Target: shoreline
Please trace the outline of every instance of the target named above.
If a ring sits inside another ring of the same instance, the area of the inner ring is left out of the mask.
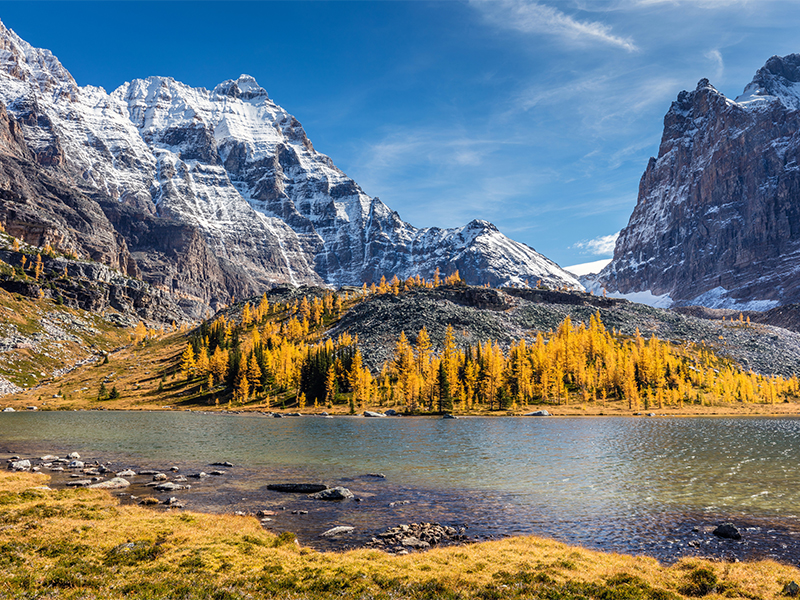
[[[708,406],[665,407],[634,410],[613,405],[599,406],[595,404],[556,405],[546,404],[531,404],[522,409],[489,411],[477,411],[421,412],[405,413],[391,407],[379,406],[364,407],[352,414],[343,405],[332,408],[302,409],[275,409],[267,406],[247,405],[236,408],[201,406],[197,405],[182,407],[167,405],[121,405],[104,402],[101,407],[94,403],[85,403],[77,405],[27,404],[21,401],[4,402],[0,398],[0,414],[7,412],[115,411],[124,412],[193,412],[205,414],[227,414],[293,417],[365,417],[364,412],[382,413],[393,408],[398,413],[384,417],[404,417],[442,418],[445,413],[459,418],[480,417],[490,417],[494,418],[513,417],[543,418],[525,413],[544,410],[550,413],[545,417],[645,417],[756,416],[800,417],[800,403],[756,404],[739,404]]]
[[[123,459],[103,457],[95,453],[81,467],[67,468],[62,458],[63,471],[48,471],[42,456],[29,452],[15,455],[40,468],[55,490],[69,490],[76,479],[98,484],[128,471],[126,487],[108,492],[121,507],[142,505],[156,514],[187,513],[254,517],[265,531],[295,537],[306,547],[323,553],[373,549],[392,555],[431,549],[414,541],[404,544],[402,536],[397,536],[381,545],[381,534],[420,523],[433,527],[453,528],[449,536],[441,536],[438,548],[533,536],[561,543],[580,546],[590,551],[644,555],[668,565],[691,558],[752,561],[767,557],[793,564],[800,560],[800,548],[794,549],[795,536],[800,534],[800,523],[776,516],[670,511],[634,530],[637,544],[621,544],[608,534],[627,523],[641,518],[632,514],[624,519],[609,519],[592,526],[593,521],[565,522],[567,528],[551,520],[555,515],[539,514],[540,526],[520,532],[513,521],[492,523],[492,515],[507,508],[504,496],[514,493],[464,489],[438,490],[393,483],[381,474],[366,473],[328,479],[325,488],[351,487],[355,497],[341,501],[312,500],[308,493],[280,493],[268,490],[265,482],[280,483],[309,481],[301,475],[302,470],[282,467],[273,470],[276,474],[265,477],[264,470],[221,461],[205,465],[185,460]],[[723,539],[713,534],[715,528],[725,522],[733,522],[742,533],[742,540]],[[497,496],[496,502],[485,505],[469,500],[476,493]],[[156,489],[156,482],[177,484],[177,489]],[[568,532],[574,528],[589,527],[582,535]],[[345,530],[325,535],[338,527]],[[1,455],[9,463],[13,458]]]
[[[4,512],[15,515],[13,527],[0,527],[0,541],[8,551],[6,589],[13,595],[59,595],[59,588],[72,597],[139,598],[167,597],[179,592],[188,599],[218,598],[222,590],[229,599],[252,597],[285,598],[328,598],[333,594],[343,599],[415,597],[504,598],[640,598],[644,600],[672,600],[718,593],[730,598],[785,598],[792,581],[800,581],[800,569],[769,560],[734,562],[695,557],[664,565],[653,558],[593,550],[531,535],[394,556],[370,548],[340,552],[318,552],[296,545],[293,535],[274,535],[264,531],[255,519],[234,515],[212,515],[188,511],[157,513],[135,506],[120,505],[112,495],[94,490],[52,490],[39,476],[0,472],[0,494],[5,495]]]

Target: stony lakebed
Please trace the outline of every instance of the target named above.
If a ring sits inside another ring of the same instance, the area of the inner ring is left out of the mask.
[[[214,513],[227,513],[257,518],[265,529],[278,534],[291,531],[302,546],[322,551],[340,551],[368,546],[399,556],[432,548],[479,542],[513,535],[514,531],[503,531],[502,523],[486,524],[485,506],[455,494],[450,496],[434,490],[404,489],[392,485],[382,473],[366,473],[328,483],[289,481],[293,474],[279,469],[270,476],[276,483],[263,483],[264,473],[223,460],[205,465],[186,463],[153,465],[70,452],[63,456],[53,454],[21,455],[8,453],[4,460],[9,470],[48,474],[50,488],[57,489],[82,487],[107,490],[123,504],[136,504],[158,511],[190,510]],[[768,557],[794,563],[800,559],[796,533],[763,522],[747,521],[713,523],[701,517],[676,526],[665,521],[664,526],[672,529],[671,539],[665,542],[661,535],[654,535],[648,553],[668,563],[684,556],[699,556],[731,561]],[[468,521],[470,516],[478,517],[471,527]]]

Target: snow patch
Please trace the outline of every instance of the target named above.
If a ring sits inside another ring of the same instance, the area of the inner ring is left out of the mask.
[[[779,305],[779,302],[775,300],[752,300],[743,302],[727,296],[728,290],[723,287],[719,286],[700,295],[688,302],[681,304],[692,305],[698,305],[712,308],[731,309],[745,311],[767,311]]]
[[[598,273],[613,260],[610,258],[564,267],[564,270],[576,276],[580,277]]]
[[[594,294],[611,298],[625,299],[631,302],[646,305],[657,308],[670,308],[674,303],[669,294],[657,295],[648,290],[635,292],[623,293],[616,291],[609,291],[605,289],[603,283],[598,281],[590,276],[582,276],[580,280],[587,292]]]

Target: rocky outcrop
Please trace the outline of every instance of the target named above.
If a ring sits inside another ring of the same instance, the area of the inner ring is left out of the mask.
[[[91,86],[80,87],[50,51],[34,48],[0,24],[0,44],[5,52],[0,70],[0,97],[10,116],[4,125],[0,114],[0,143],[7,151],[0,159],[0,204],[0,219],[11,233],[33,244],[48,243],[59,250],[101,262],[173,294],[192,317],[276,285],[358,285],[394,275],[432,277],[437,268],[444,276],[458,270],[465,280],[475,284],[564,286],[581,289],[577,280],[531,248],[507,238],[490,223],[477,220],[457,229],[415,229],[377,198],[370,198],[326,156],[316,152],[299,121],[272,101],[253,78],[245,75],[221,83],[212,90],[190,87],[165,76],[128,82],[112,93]]]
[[[602,271],[598,278],[609,290],[628,293],[648,290],[656,295],[668,294],[676,304],[699,304],[712,307],[762,310],[800,300],[800,61],[800,53],[782,57],[772,57],[735,101],[725,97],[703,78],[693,92],[681,92],[664,119],[664,131],[657,158],[651,158],[640,183],[638,201],[627,226],[620,233],[611,264]]]
[[[157,289],[140,280],[125,275],[101,263],[72,260],[62,257],[42,256],[43,271],[38,280],[22,272],[22,259],[26,259],[28,266],[33,263],[32,255],[0,249],[0,289],[35,299],[42,298],[52,299],[63,305],[99,313],[108,313],[110,308],[117,312],[116,321],[121,326],[134,326],[138,320],[158,323],[179,322],[184,319],[186,314],[166,291]],[[13,272],[9,267],[17,268]]]
[[[469,287],[455,286],[430,289],[412,289],[395,296],[391,294],[371,296],[351,309],[326,335],[335,338],[345,331],[357,337],[366,365],[378,373],[384,363],[393,359],[395,345],[401,332],[405,332],[410,343],[415,344],[419,331],[425,326],[434,352],[442,352],[447,326],[452,326],[455,345],[463,349],[492,339],[505,348],[520,338],[532,339],[539,332],[555,331],[568,316],[574,325],[580,322],[588,325],[593,315],[599,315],[606,328],[625,336],[634,336],[638,330],[643,337],[653,336],[680,344],[690,343],[707,346],[748,369],[764,374],[778,374],[789,377],[800,371],[800,334],[767,324],[748,323],[744,314],[743,322],[731,321],[731,315],[738,319],[739,312],[726,312],[714,320],[694,310],[687,314],[617,299],[597,297],[587,293],[551,291],[541,296],[531,292],[529,300],[515,288],[495,290],[506,309],[500,310],[468,306],[453,299],[470,297]],[[779,315],[774,315],[775,322],[779,322]]]

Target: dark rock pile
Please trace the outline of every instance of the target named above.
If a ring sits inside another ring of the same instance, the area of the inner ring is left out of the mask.
[[[425,550],[435,546],[451,545],[468,542],[469,538],[464,534],[465,528],[456,528],[436,523],[413,523],[409,525],[405,524],[399,525],[379,534],[369,542],[368,546],[386,550],[391,553],[404,554],[411,550]]]

